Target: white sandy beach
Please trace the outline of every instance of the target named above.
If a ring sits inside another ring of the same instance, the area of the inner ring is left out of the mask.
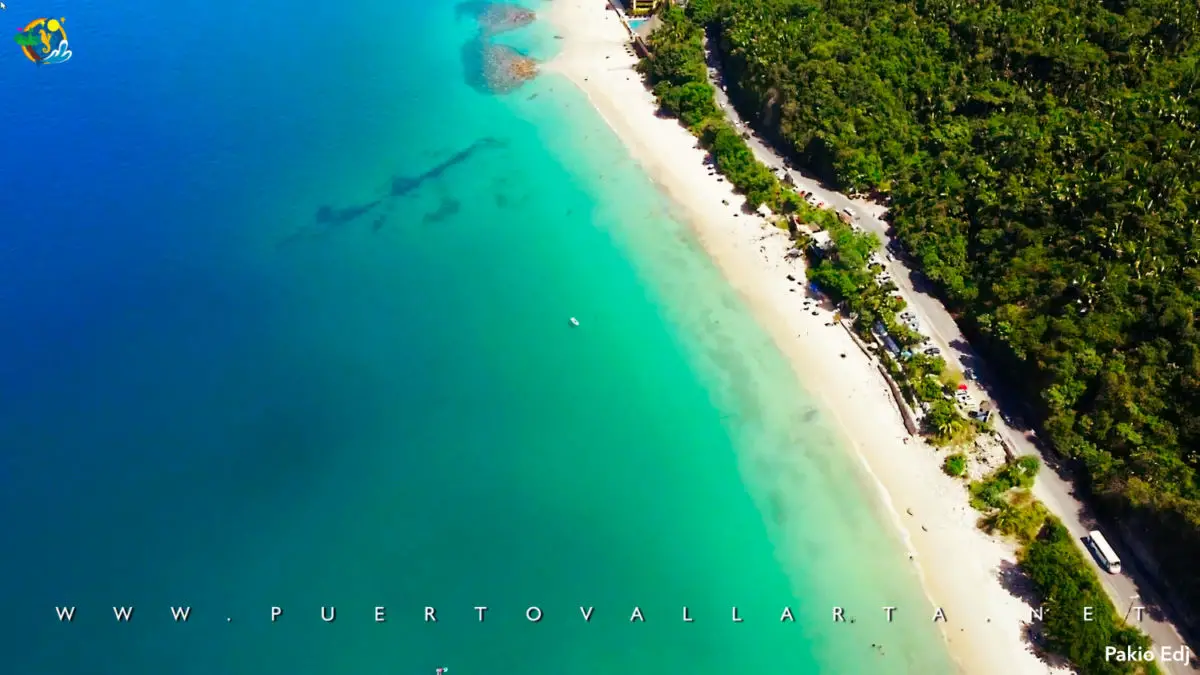
[[[828,326],[830,312],[804,306],[805,296],[787,274],[803,279],[802,262],[786,260],[787,235],[756,217],[738,216],[743,199],[726,183],[709,174],[695,139],[675,121],[656,117],[656,104],[634,69],[635,59],[626,51],[627,33],[616,14],[606,8],[604,0],[550,0],[549,18],[563,39],[562,52],[546,69],[561,73],[581,88],[634,156],[689,216],[697,235],[732,285],[741,293],[805,383],[821,383],[817,394],[880,487],[882,497],[910,548],[933,605],[943,607],[949,619],[944,632],[951,654],[963,672],[973,675],[1056,672],[1034,655],[1022,636],[1032,609],[1003,588],[999,571],[1015,560],[1013,545],[986,536],[974,526],[979,515],[968,506],[962,483],[940,472],[943,454],[908,436],[882,376],[842,328]]]

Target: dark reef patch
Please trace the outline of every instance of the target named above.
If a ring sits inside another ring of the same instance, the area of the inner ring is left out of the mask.
[[[317,209],[314,223],[298,229],[277,244],[280,249],[302,241],[323,237],[383,205],[389,207],[388,202],[409,195],[431,181],[438,179],[451,169],[466,162],[479,152],[487,149],[504,147],[506,143],[502,140],[492,137],[482,137],[438,163],[419,173],[411,176],[394,176],[385,187],[386,194],[361,204],[339,207],[324,205]],[[461,203],[447,197],[436,210],[425,216],[425,222],[435,222],[450,216],[461,209]],[[381,214],[371,222],[371,231],[378,232],[386,223],[386,214]]]
[[[483,77],[489,91],[496,94],[502,94],[511,92],[538,75],[538,62],[510,46],[484,42],[482,56]]]
[[[486,35],[492,35],[517,29],[530,24],[536,20],[536,13],[525,7],[513,3],[468,1],[456,4],[456,14],[461,17],[467,16],[476,20],[481,34]]]
[[[384,201],[381,199],[377,199],[365,204],[339,209],[329,206],[321,206],[316,212],[316,223],[334,226],[346,224],[368,213]]]
[[[416,176],[409,177],[399,176],[393,178],[390,193],[390,197],[401,197],[417,189],[426,182],[439,177],[451,168],[466,161],[473,155],[481,150],[491,147],[502,147],[504,142],[492,137],[484,137],[452,155],[448,158]]]
[[[460,50],[460,55],[463,68],[463,74],[464,82],[475,91],[486,94],[491,94],[484,73],[483,51],[484,43],[483,38],[476,38],[463,44]]]
[[[422,219],[424,223],[428,224],[437,223],[447,219],[458,213],[461,209],[462,203],[458,200],[447,196],[443,196],[437,209],[425,214]]]
[[[475,90],[487,94],[506,94],[518,88],[526,82],[536,77],[539,70],[538,62],[510,46],[491,42],[485,38],[480,37],[464,44],[461,50],[465,82]]]
[[[478,91],[491,94],[504,94],[514,90],[538,75],[538,62],[532,58],[513,47],[495,42],[492,38],[497,34],[518,29],[535,21],[537,17],[533,11],[516,4],[497,2],[482,2],[467,0],[456,5],[457,15],[475,17],[479,30],[477,36],[464,44],[461,51],[465,82]]]

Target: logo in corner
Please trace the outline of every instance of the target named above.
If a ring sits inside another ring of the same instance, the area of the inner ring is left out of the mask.
[[[48,65],[66,62],[72,56],[64,26],[65,19],[40,18],[31,22],[16,34],[15,40],[29,60],[39,65]]]

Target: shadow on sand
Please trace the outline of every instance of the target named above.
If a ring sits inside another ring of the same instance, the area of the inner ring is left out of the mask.
[[[1038,608],[1042,603],[1036,592],[1032,581],[1018,565],[1008,560],[1001,560],[998,577],[1002,587],[1013,596],[1032,608]],[[1049,652],[1046,648],[1043,622],[1031,615],[1030,620],[1021,625],[1022,637],[1030,651],[1050,668],[1068,670],[1072,666],[1065,658]]]

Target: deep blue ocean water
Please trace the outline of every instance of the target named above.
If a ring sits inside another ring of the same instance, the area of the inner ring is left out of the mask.
[[[576,90],[550,75],[504,97],[479,90],[477,27],[452,4],[355,0],[339,3],[115,3],[12,0],[2,17],[16,28],[36,16],[63,17],[75,56],[68,64],[36,68],[12,45],[0,49],[0,80],[7,100],[0,137],[10,154],[0,171],[0,512],[5,527],[0,565],[0,672],[20,674],[427,673],[447,665],[453,673],[937,673],[947,668],[939,636],[924,620],[885,624],[878,608],[889,603],[927,614],[919,587],[861,475],[772,346],[673,212]],[[541,58],[555,50],[552,28],[540,25],[503,38]],[[854,625],[829,622],[833,604],[847,605]],[[113,620],[113,605],[137,608],[126,625]],[[187,623],[171,621],[171,605],[193,607]],[[76,606],[75,622],[58,622],[55,606]],[[546,612],[537,625],[523,618],[530,604]],[[438,607],[438,623],[423,622],[426,605]],[[320,621],[321,607],[336,607],[336,622]],[[590,624],[580,618],[579,605],[596,607]],[[778,622],[786,604],[799,621]],[[635,605],[648,621],[629,623]],[[686,604],[696,623],[679,620]]]

